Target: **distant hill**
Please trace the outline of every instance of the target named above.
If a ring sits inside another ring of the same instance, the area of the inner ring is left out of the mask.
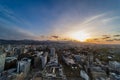
[[[48,41],[50,40],[43,41],[31,40],[8,40],[0,39],[0,44],[29,44],[27,45],[32,44],[36,45],[43,44],[55,43],[59,43],[58,42],[54,41]]]
[[[72,46],[74,45],[78,46],[76,45],[98,45],[101,46],[99,45],[104,46],[114,46],[112,45],[116,46],[114,45],[120,46],[120,44],[101,44],[91,43],[83,42],[69,41],[56,41],[46,40],[42,41],[36,40],[10,40],[0,39],[0,44],[15,44],[19,45],[23,44],[28,45],[40,45],[47,44],[45,45],[50,44],[68,44]]]

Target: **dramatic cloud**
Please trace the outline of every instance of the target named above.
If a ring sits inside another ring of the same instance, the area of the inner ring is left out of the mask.
[[[120,41],[120,39],[114,39],[112,40],[119,41]]]
[[[107,37],[111,35],[102,35],[103,37]]]
[[[111,42],[115,40],[110,39],[108,40],[105,41]]]
[[[120,39],[107,39],[109,40],[105,40],[108,41],[120,41]]]
[[[105,37],[101,38],[104,39],[108,39],[112,37],[107,36]]]
[[[71,33],[79,31],[83,31],[87,32],[93,36],[100,35],[107,33],[109,34],[113,33],[113,30],[111,29],[116,29],[118,28],[119,30],[119,27],[114,27],[112,26],[116,26],[112,24],[116,21],[114,20],[119,20],[120,18],[120,17],[111,15],[112,12],[108,12],[104,13],[98,14],[90,16],[89,16],[82,18],[81,17],[81,16],[74,17],[70,16],[69,12],[66,18],[66,15],[61,17],[57,22],[57,19],[53,25],[54,26],[52,30],[53,34],[64,35],[62,36],[66,35],[67,36]],[[79,15],[77,12],[76,15]],[[71,13],[73,13],[72,11]],[[69,18],[68,16],[69,14]]]
[[[120,37],[120,35],[118,33],[117,35],[113,35],[113,37]]]
[[[98,41],[101,39],[99,38],[95,38],[92,40]]]
[[[102,43],[106,43],[110,44],[114,43],[119,43],[120,41],[119,35],[101,35],[101,37],[98,37],[86,40],[89,42],[98,43],[96,42]],[[112,42],[113,43],[111,43],[111,42]]]
[[[34,2],[34,5],[32,1],[20,1],[20,3],[17,1],[12,2],[8,0],[8,1],[1,0],[0,2],[2,5],[2,1],[6,7],[2,6],[0,6],[0,38],[3,39],[28,39],[47,40],[74,40],[72,39],[74,32],[76,35],[76,32],[86,32],[83,34],[88,35],[89,35],[89,39],[88,42],[108,42],[112,41],[115,42],[115,41],[119,43],[120,39],[119,41],[120,33],[119,35],[120,29],[119,25],[120,27],[119,20],[120,22],[119,9],[120,5],[116,2],[116,5],[110,5],[115,1],[111,2],[95,1],[89,3],[89,1],[88,0],[78,1],[70,0],[72,1],[63,1],[51,2],[50,0],[50,3],[39,0]],[[117,10],[114,8],[118,7],[118,9]],[[83,36],[79,36],[77,33],[78,37],[82,37]],[[111,9],[108,9],[108,5],[109,7]],[[112,34],[116,33],[115,34],[115,35]],[[27,6],[26,4],[27,2]]]
[[[58,39],[60,37],[58,36],[50,36],[53,38]]]

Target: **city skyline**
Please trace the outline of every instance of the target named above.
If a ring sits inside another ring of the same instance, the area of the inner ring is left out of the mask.
[[[43,40],[75,40],[83,42],[101,43],[114,44],[120,44],[120,26],[119,22],[120,18],[120,2],[119,0],[113,1],[115,0],[90,0],[92,1],[86,0],[37,0],[12,0],[4,0],[0,1],[0,39],[8,39],[8,40],[12,39],[19,40],[24,39]]]

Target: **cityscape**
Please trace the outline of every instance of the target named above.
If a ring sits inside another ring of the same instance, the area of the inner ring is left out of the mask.
[[[117,45],[93,44],[74,42],[64,42],[66,41],[61,42],[45,41],[37,42],[37,45],[30,41],[24,41],[27,43],[21,44],[23,43],[17,44],[14,42],[11,44],[2,44],[1,42],[0,49],[0,80],[120,80],[120,45]]]
[[[0,0],[0,80],[120,80],[120,0]]]

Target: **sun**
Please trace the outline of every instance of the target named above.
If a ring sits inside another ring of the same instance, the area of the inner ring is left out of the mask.
[[[87,40],[89,38],[90,38],[89,34],[85,32],[81,31],[77,32],[75,32],[71,34],[71,38],[75,40],[77,40],[83,42]]]

